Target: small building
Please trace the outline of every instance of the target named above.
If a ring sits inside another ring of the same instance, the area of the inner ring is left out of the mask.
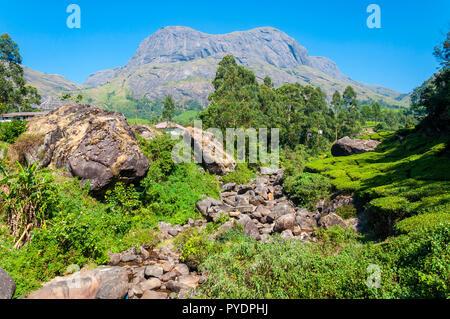
[[[155,128],[163,131],[166,133],[173,135],[182,135],[182,133],[187,129],[182,126],[178,124],[171,122],[166,121],[158,124],[153,127]]]
[[[0,114],[0,122],[9,122],[15,119],[20,120],[27,120],[38,116],[42,116],[48,114],[48,112],[19,112],[15,113],[8,113]]]

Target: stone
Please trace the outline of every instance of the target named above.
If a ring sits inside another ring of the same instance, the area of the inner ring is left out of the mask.
[[[347,135],[337,141],[331,148],[331,152],[333,156],[347,156],[357,154],[359,154],[370,151],[374,151],[381,142],[380,141],[372,140],[350,139]]]
[[[146,290],[148,291],[145,291],[140,299],[166,299],[168,298],[168,294],[165,292],[161,292],[150,290]]]
[[[192,288],[195,288],[198,284],[199,280],[199,276],[187,275],[183,275],[178,278],[178,282],[182,284],[186,285]]]
[[[174,280],[178,275],[179,274],[173,271],[171,271],[166,273],[161,277],[161,279],[164,283],[165,282],[172,280]]]
[[[201,149],[202,163],[203,167],[209,171],[210,173],[222,176],[227,174],[235,169],[236,165],[234,158],[225,151],[222,144],[219,142],[211,132],[201,130],[200,128],[187,127],[182,134],[184,140],[190,140],[190,144],[194,150],[194,153]]]
[[[147,278],[150,277],[154,277],[159,278],[162,276],[164,272],[163,267],[155,265],[153,266],[147,266],[145,269],[145,275]]]
[[[174,281],[175,280],[171,280],[167,282],[166,286],[168,290],[178,293],[183,289],[189,289],[190,287],[182,283]]]
[[[252,187],[249,185],[238,185],[237,187],[237,191],[238,195],[241,195],[247,193],[247,192],[252,190]]]
[[[29,294],[27,298],[32,299],[110,299],[122,299],[126,296],[129,289],[128,278],[128,274],[124,267],[112,266],[100,266],[95,269],[82,270],[68,277],[56,277],[38,290]]]
[[[220,229],[221,232],[227,231],[233,228],[234,226],[234,222],[230,220],[231,221],[228,221],[221,225],[219,229]]]
[[[181,264],[177,264],[174,269],[174,272],[178,273],[180,275],[188,275],[190,271],[189,272],[189,268],[186,264],[180,263]]]
[[[153,277],[141,283],[140,284],[143,291],[152,290],[160,288],[162,284],[161,280],[157,278]]]
[[[252,205],[242,205],[244,206],[239,206],[235,207],[235,209],[242,213],[251,213],[255,211],[257,207]]]
[[[128,293],[129,296],[133,297],[135,296],[139,298],[144,294],[144,292],[141,287],[141,285],[135,284],[133,284]]]
[[[283,203],[278,203],[271,209],[271,213],[267,216],[268,222],[272,222],[276,220],[281,216],[288,214],[295,213],[295,209],[291,205],[286,202],[281,202]]]
[[[123,253],[121,257],[121,262],[132,262],[136,260],[138,256],[137,257],[137,252],[135,248],[133,248]]]
[[[208,197],[208,198],[205,199],[196,203],[196,206],[199,211],[204,217],[208,217],[208,209],[212,206],[217,206],[222,205],[222,202],[213,198]]]
[[[4,270],[0,267],[0,299],[12,299],[15,293],[16,287],[15,283],[11,276]]]
[[[241,218],[239,217],[243,214],[239,211],[232,211],[234,212],[230,212],[229,215],[230,217],[235,218]]]
[[[169,229],[168,234],[174,237],[176,237],[180,232],[180,231],[174,228],[170,228],[172,229]]]
[[[108,254],[110,258],[109,265],[114,266],[118,265],[120,263],[121,259],[121,257],[119,253],[108,253]]]
[[[128,292],[129,286],[128,282],[122,281],[117,282],[115,281],[110,281],[100,286],[100,287],[96,295],[96,299],[124,299]]]
[[[296,218],[296,225],[298,225],[301,230],[301,231],[308,232],[313,232],[315,227],[317,227],[317,221],[313,214],[308,213],[306,214],[301,214],[297,213]]]
[[[33,164],[39,162],[40,166],[55,169],[65,169],[70,175],[78,177],[85,183],[89,181],[91,193],[102,195],[107,189],[111,189],[116,182],[135,183],[146,176],[149,166],[149,161],[142,151],[133,131],[124,116],[117,112],[111,112],[88,105],[72,104],[56,109],[44,116],[36,117],[29,120],[25,134],[39,136],[27,148],[24,156],[28,164]]]
[[[245,215],[242,215],[238,221],[238,223],[244,226],[244,232],[245,234],[258,240],[260,239],[260,234],[258,229],[256,225],[249,216]]]
[[[139,249],[140,255],[141,255],[143,260],[145,260],[149,258],[150,258],[150,254],[144,247],[140,246]]]
[[[230,192],[234,191],[235,187],[236,187],[236,183],[228,183],[221,186],[221,192]]]
[[[282,232],[286,230],[290,230],[292,231],[296,225],[296,217],[294,213],[290,213],[279,217],[275,222],[275,224],[273,230],[275,232]]]
[[[328,229],[332,227],[333,226],[337,225],[343,228],[347,228],[348,227],[344,220],[341,217],[334,213],[331,213],[327,215],[321,217],[318,223],[320,226],[326,229]]]
[[[263,197],[258,195],[256,196],[252,196],[254,197],[250,198],[249,203],[252,205],[257,206],[264,205],[265,201]]]
[[[171,260],[169,260],[165,262],[164,263],[162,266],[164,273],[169,272],[173,270],[175,266],[175,263]]]

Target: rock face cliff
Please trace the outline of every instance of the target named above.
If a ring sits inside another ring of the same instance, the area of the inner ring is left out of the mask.
[[[33,136],[33,143],[27,148],[25,156],[28,163],[33,163],[39,161],[41,166],[53,168],[65,168],[70,174],[90,183],[91,191],[95,193],[100,193],[109,188],[113,187],[115,182],[121,181],[126,182],[133,182],[145,176],[149,166],[148,160],[143,153],[133,133],[124,116],[119,113],[107,111],[87,105],[67,105],[52,111],[48,115],[36,118],[29,121],[25,136]]]
[[[333,61],[322,57],[309,57],[307,50],[294,39],[282,31],[269,27],[258,28],[243,32],[235,32],[223,35],[212,35],[197,31],[187,27],[174,26],[161,29],[143,41],[135,54],[124,68],[131,68],[151,63],[160,64],[164,63],[185,62],[211,57],[219,59],[228,54],[232,54],[239,62],[245,65],[249,65],[255,60],[267,63],[278,68],[289,69],[302,65],[306,65],[338,78],[345,78]]]

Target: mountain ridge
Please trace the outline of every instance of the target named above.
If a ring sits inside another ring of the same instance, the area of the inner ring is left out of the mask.
[[[135,53],[125,65],[110,69],[98,71],[90,75],[82,85],[75,84],[73,91],[80,92],[96,105],[110,104],[109,97],[115,97],[114,102],[123,106],[129,102],[126,97],[131,95],[136,98],[162,99],[170,93],[179,102],[196,101],[206,106],[208,102],[207,96],[214,90],[212,84],[219,61],[227,54],[232,54],[240,64],[252,70],[260,81],[266,76],[271,77],[275,85],[298,82],[304,85],[320,86],[330,98],[335,90],[343,91],[348,84],[354,86],[360,100],[365,101],[379,101],[386,105],[399,107],[406,106],[408,101],[404,94],[382,86],[358,82],[343,74],[335,62],[324,56],[309,56],[307,49],[286,33],[273,27],[260,27],[245,31],[236,31],[225,34],[210,34],[182,26],[167,26],[156,31],[141,42]]]

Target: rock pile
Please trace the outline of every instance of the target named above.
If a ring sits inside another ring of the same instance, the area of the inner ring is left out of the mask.
[[[311,212],[303,208],[296,207],[293,202],[287,199],[283,191],[282,182],[284,170],[272,170],[268,168],[261,168],[262,175],[255,178],[247,185],[238,185],[231,183],[222,185],[221,200],[207,198],[197,203],[197,208],[208,221],[216,221],[223,215],[228,215],[234,219],[226,223],[221,227],[232,228],[235,222],[243,225],[246,234],[258,240],[267,241],[271,234],[280,233],[283,238],[289,238],[307,241],[315,241],[313,233],[315,228],[320,227],[328,228],[334,225],[339,225],[346,228],[352,225],[333,213],[338,207],[352,203],[352,198],[339,198],[330,202],[323,202],[318,207],[317,211]]]

